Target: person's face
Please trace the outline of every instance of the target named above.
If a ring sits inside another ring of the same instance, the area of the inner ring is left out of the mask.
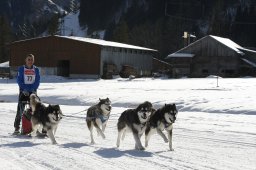
[[[30,68],[30,66],[31,68],[34,63],[34,61],[32,57],[28,57],[25,59],[26,65],[26,66]]]

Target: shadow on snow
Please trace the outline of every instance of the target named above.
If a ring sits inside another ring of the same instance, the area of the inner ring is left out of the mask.
[[[102,157],[107,158],[118,158],[122,156],[127,155],[138,157],[152,157],[152,153],[146,151],[134,150],[126,150],[122,151],[116,148],[104,148],[100,149],[96,151],[93,152],[95,153]]]

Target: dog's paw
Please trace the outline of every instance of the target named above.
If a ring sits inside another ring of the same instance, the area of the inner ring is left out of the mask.
[[[139,148],[137,149],[139,150],[145,150],[145,148],[143,147]]]
[[[30,133],[31,138],[32,137],[35,137],[36,135],[36,131],[35,133],[34,131]]]
[[[174,151],[174,149],[172,148],[170,148],[170,151]]]
[[[136,146],[135,149],[138,150],[145,150],[145,148],[143,146],[139,147]]]
[[[105,139],[107,137],[103,134],[102,133],[102,138]]]
[[[93,141],[92,140],[90,144],[93,145],[96,143]]]

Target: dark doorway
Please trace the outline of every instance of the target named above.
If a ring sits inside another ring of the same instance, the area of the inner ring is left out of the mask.
[[[68,60],[59,60],[57,66],[57,74],[58,76],[69,77],[70,71],[70,61]]]

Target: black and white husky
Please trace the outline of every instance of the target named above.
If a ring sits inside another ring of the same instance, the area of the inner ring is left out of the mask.
[[[63,115],[59,105],[50,105],[46,107],[39,99],[35,94],[31,94],[30,97],[30,103],[32,110],[32,114],[31,119],[32,129],[31,136],[36,136],[37,131],[42,132],[42,130],[46,131],[47,132],[47,136],[51,139],[52,144],[56,144],[57,143],[54,136],[56,132],[58,124],[62,118]]]
[[[130,130],[133,134],[135,142],[135,149],[142,150],[146,149],[142,146],[141,141],[140,139],[146,128],[146,125],[152,112],[152,105],[150,102],[146,101],[138,106],[136,109],[129,109],[124,111],[121,115],[118,120],[117,126],[118,132],[117,142],[116,144],[118,148],[120,145],[120,138],[124,139],[126,130]]]
[[[169,147],[173,152],[172,143],[172,135],[173,123],[175,122],[178,111],[177,112],[176,105],[174,104],[165,104],[163,107],[155,111],[150,118],[149,122],[145,131],[145,147],[149,146],[148,145],[148,142],[151,136],[154,132],[156,132],[163,138],[166,143],[169,142]],[[163,132],[161,132],[165,129],[166,130],[168,135],[168,140],[167,138]]]
[[[87,111],[87,115],[86,120],[89,131],[90,129],[91,144],[94,144],[95,142],[93,136],[93,127],[95,127],[99,135],[101,135],[103,139],[105,139],[105,135],[104,132],[110,115],[111,109],[111,102],[108,97],[105,99],[98,99],[100,100],[98,104],[91,106]]]

